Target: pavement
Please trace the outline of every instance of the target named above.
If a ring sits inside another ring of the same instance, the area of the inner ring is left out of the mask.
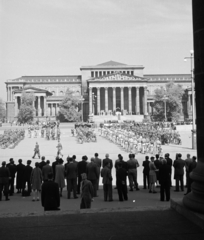
[[[32,197],[23,197],[18,194],[14,194],[9,201],[0,201],[0,240],[9,239],[9,240],[18,239],[52,240],[53,239],[119,239],[160,239],[197,240],[204,239],[204,233],[202,229],[198,227],[182,216],[170,208],[170,202],[160,202],[159,189],[157,187],[157,194],[152,194],[142,188],[143,181],[142,176],[142,162],[144,159],[144,154],[137,154],[137,158],[140,164],[138,171],[138,180],[140,187],[140,191],[128,192],[128,201],[120,202],[118,200],[117,190],[113,189],[113,202],[103,202],[103,191],[101,185],[98,194],[100,196],[95,198],[90,210],[79,210],[80,198],[67,200],[66,195],[66,190],[64,189],[61,201],[60,211],[56,211],[44,212],[40,201],[36,202],[32,202]],[[93,156],[95,152],[99,152],[99,157],[103,158],[107,152],[114,162],[120,152],[126,161],[129,154],[118,146],[99,136],[96,143],[90,143],[78,144],[70,131],[71,125],[62,125],[62,141],[64,156],[76,154],[78,162],[83,155],[87,155],[89,159]],[[9,157],[13,157],[16,163],[19,158],[22,158],[24,163],[31,158],[36,140],[40,145],[41,155],[45,155],[47,159],[53,161],[56,154],[57,141],[47,141],[42,138],[29,138],[27,136],[13,149],[0,149],[0,159],[8,161]],[[176,153],[181,152],[185,158],[187,152],[196,156],[196,151],[191,149],[191,134],[188,125],[186,128],[182,126],[181,132],[182,145],[177,146],[175,145],[163,146],[163,152],[169,152],[173,160]],[[174,192],[174,187],[171,188],[171,198],[175,200],[181,201],[183,197],[184,192]],[[115,169],[113,169],[113,185],[115,182]],[[32,166],[37,161],[39,159],[33,159]]]

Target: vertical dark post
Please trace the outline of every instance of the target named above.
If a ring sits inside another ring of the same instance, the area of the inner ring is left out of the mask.
[[[194,70],[195,82],[196,104],[196,110],[197,132],[197,153],[198,161],[197,166],[191,174],[190,178],[191,177],[194,181],[192,185],[192,192],[185,196],[183,200],[183,204],[188,208],[195,211],[200,213],[204,213],[204,0],[192,0],[193,14],[193,25],[194,47],[194,64],[195,68]]]

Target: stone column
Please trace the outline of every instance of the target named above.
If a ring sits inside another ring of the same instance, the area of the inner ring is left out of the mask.
[[[18,104],[17,97],[15,97],[15,114],[13,115],[17,116],[18,114]]]
[[[131,95],[132,92],[131,91],[132,87],[128,87],[128,96],[129,104],[128,109],[129,113],[132,113],[132,93]]]
[[[124,110],[124,87],[121,87],[121,111]]]
[[[93,88],[89,87],[89,115],[92,114],[92,103],[93,105],[92,100],[92,89]]]
[[[11,101],[11,87],[9,87],[9,101]]]
[[[144,115],[147,115],[147,87],[144,87],[144,104],[143,109]]]
[[[188,108],[188,114],[191,109],[191,95],[189,91],[188,93],[188,100],[187,104]]]
[[[34,98],[33,104],[34,112],[34,116],[36,116],[35,101],[37,99]]]
[[[136,87],[136,114],[139,115],[140,115],[140,102],[139,91],[139,87]]]
[[[45,96],[43,97],[44,103],[43,101],[44,105],[44,117],[48,116],[47,115],[47,108],[46,97]]]
[[[147,113],[150,114],[151,114],[150,107],[150,102],[147,102]]]
[[[108,87],[105,87],[105,111],[107,114],[108,110]]]
[[[101,115],[100,114],[100,87],[97,87],[97,114]],[[82,102],[82,104],[83,104],[83,103]]]
[[[48,102],[46,107],[47,111],[47,116],[51,116],[51,112]]]
[[[40,96],[36,97],[38,98],[38,117],[41,116],[41,111],[40,100]]]
[[[7,101],[9,101],[9,97],[8,96],[9,90],[8,86],[6,87],[7,93]]]
[[[116,109],[116,89],[117,88],[113,87],[113,111],[117,110]]]
[[[204,44],[203,46],[204,38],[204,7],[203,0],[192,0],[193,12],[193,25],[194,47],[194,58],[195,70],[194,74],[195,78],[196,105],[196,124],[197,134],[196,132],[197,138],[197,164],[195,169],[191,172],[190,177],[192,178],[193,182],[191,186],[192,191],[183,198],[183,204],[188,208],[199,213],[204,214],[204,150],[203,146],[204,140],[204,104],[203,106],[204,100],[204,86],[203,82],[204,76],[204,64],[202,64],[204,61]]]

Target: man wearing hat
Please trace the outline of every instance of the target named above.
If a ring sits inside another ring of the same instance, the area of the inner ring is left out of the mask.
[[[82,173],[81,175],[82,179],[81,186],[82,191],[81,196],[81,200],[80,209],[92,208],[91,207],[91,203],[93,200],[94,193],[93,186],[91,182],[92,181],[87,180],[87,176],[86,173]]]
[[[22,195],[24,195],[25,187],[26,189],[26,185],[27,183],[28,195],[30,195],[31,191],[31,175],[33,168],[29,165],[31,165],[31,160],[29,160],[28,159],[27,164],[24,169],[23,180],[23,188]]]
[[[2,167],[0,169],[0,202],[2,199],[2,191],[4,192],[5,198],[6,201],[11,200],[8,197],[8,190],[9,182],[10,174],[9,170],[6,166],[6,162],[4,160],[2,163]]]
[[[9,163],[5,166],[8,168],[10,172],[9,187],[9,194],[11,197],[14,193],[14,185],[16,170],[17,172],[16,166],[14,162],[13,158],[10,158]]]

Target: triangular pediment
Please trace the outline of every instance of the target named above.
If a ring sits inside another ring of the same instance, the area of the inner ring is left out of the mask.
[[[101,76],[94,78],[90,79],[89,81],[147,81],[147,79],[142,77],[137,76],[124,73],[119,72],[115,72],[115,73],[108,74],[103,76]]]
[[[21,89],[17,89],[13,92],[18,93],[22,93],[24,91],[28,93],[28,92],[31,93],[29,92],[36,93],[40,93],[38,92],[43,93],[45,93],[49,95],[51,95],[53,94],[48,91],[44,89],[34,87],[30,85],[28,86],[27,86]]]
[[[125,64],[113,61],[109,61],[107,62],[96,65],[99,66],[123,66],[127,64]]]

